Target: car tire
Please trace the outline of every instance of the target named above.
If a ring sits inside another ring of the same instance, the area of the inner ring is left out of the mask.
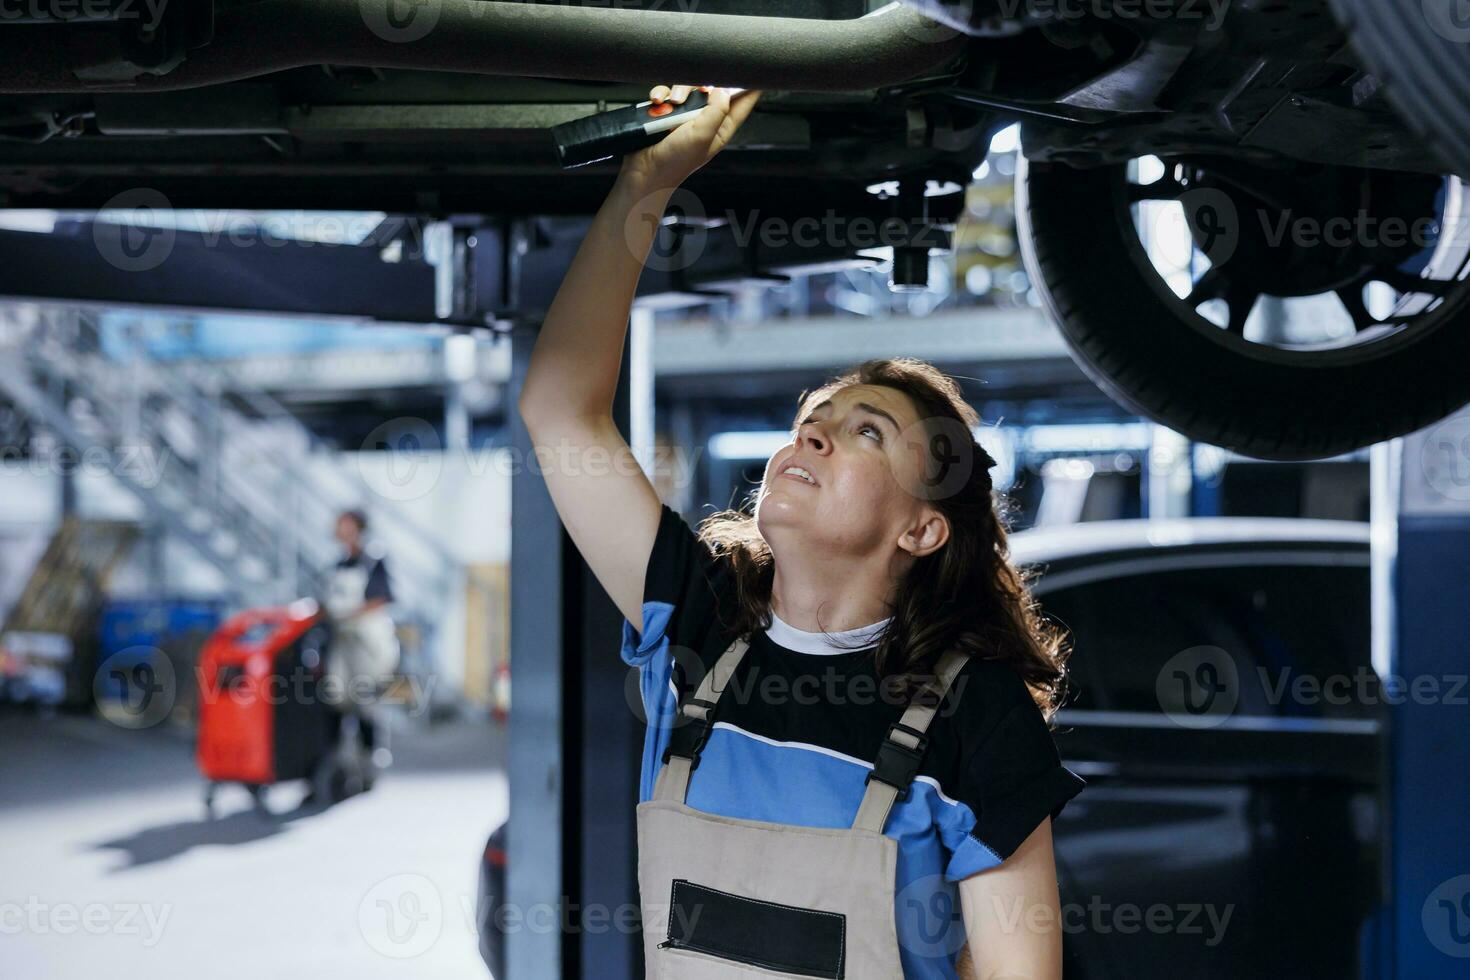
[[[1187,312],[1149,263],[1128,210],[1124,164],[1085,169],[1018,159],[1016,200],[1017,224],[1025,268],[1081,369],[1108,395],[1127,408],[1200,441],[1263,459],[1313,459],[1330,457],[1419,429],[1470,401],[1470,373],[1461,369],[1470,359],[1470,316],[1459,309],[1395,344],[1368,344],[1350,354],[1276,349],[1254,353],[1248,343],[1233,344],[1184,319]]]

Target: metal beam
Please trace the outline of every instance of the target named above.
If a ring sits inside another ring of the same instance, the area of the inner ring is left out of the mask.
[[[563,803],[568,782],[575,777],[575,756],[569,773],[565,727],[566,684],[576,682],[563,668],[570,629],[575,621],[575,603],[569,605],[564,584],[570,549],[549,494],[540,478],[521,467],[512,477],[511,612],[511,653],[514,675],[514,706],[510,715],[508,780],[511,788],[507,849],[507,906],[523,917],[532,910],[561,911],[567,872],[563,841],[568,831]],[[560,929],[507,928],[506,965],[508,976],[551,980],[565,975]],[[513,392],[518,398],[535,335],[530,329],[513,332]],[[525,460],[532,449],[529,435],[517,417],[513,430],[513,448]]]
[[[0,297],[193,310],[264,312],[302,316],[339,316],[397,322],[434,323],[434,267],[410,256],[386,263],[375,248],[259,237],[235,241],[227,231],[216,235],[168,228],[144,228],[104,222],[65,222],[53,234],[0,230]],[[144,208],[148,203],[140,198],[129,206]]]
[[[538,322],[551,303],[591,220],[584,216],[499,220],[456,216],[429,227],[450,232],[443,244],[411,219],[370,232],[371,245],[328,244],[225,230],[205,232],[94,221],[59,221],[53,234],[0,229],[0,297],[163,309],[253,312],[298,316],[334,316],[390,322],[509,326],[515,322]],[[838,236],[799,243],[729,223],[721,212],[691,217],[716,222],[714,228],[661,225],[651,261],[638,282],[640,302],[664,306],[701,305],[752,285],[771,284],[813,270],[874,264]],[[883,218],[884,206],[861,191],[848,190],[824,202],[831,213]],[[162,194],[140,187],[117,198],[115,209],[146,213],[171,207]],[[798,217],[768,212],[748,216],[767,223],[762,230],[789,228]],[[199,212],[204,225],[223,224],[229,210]],[[674,202],[698,208],[693,197]]]
[[[272,392],[355,392],[367,389],[438,388],[450,383],[442,352],[436,348],[423,349],[359,350],[323,352],[311,351],[274,355],[254,355],[218,360],[214,366],[229,392],[265,391]],[[511,361],[508,343],[480,346],[476,353],[475,378],[486,383],[503,384],[510,380]]]
[[[1058,331],[1042,311],[1030,308],[967,307],[946,309],[927,316],[821,317],[764,320],[753,324],[726,325],[708,321],[665,324],[658,329],[654,368],[661,380],[685,375],[742,374],[774,370],[811,369],[827,370],[839,363],[855,363],[871,357],[913,356],[939,364],[962,362],[994,363],[1049,358],[1068,359],[1068,350]]]
[[[514,701],[510,725],[510,812],[507,902],[523,916],[550,914],[548,929],[531,920],[507,936],[507,975],[532,980],[629,980],[642,975],[637,908],[635,815],[642,739],[641,722],[625,699],[628,669],[618,655],[622,616],[575,550],[554,509],[538,467],[519,466],[512,477],[512,649]],[[647,365],[636,371],[630,361],[637,351],[627,346],[613,415],[624,432],[629,430],[633,378],[647,378]],[[524,327],[513,332],[513,382],[508,403],[516,404],[536,332]],[[516,420],[513,437],[518,459],[530,459],[531,443],[523,425]]]
[[[1376,924],[1382,958],[1376,975],[1391,980],[1458,975],[1470,952],[1470,838],[1464,833],[1465,814],[1470,811],[1470,786],[1461,775],[1470,768],[1470,735],[1466,728],[1465,610],[1470,607],[1470,578],[1464,574],[1465,556],[1470,553],[1470,452],[1470,412],[1469,408],[1423,430],[1375,448],[1373,522],[1374,664],[1381,676],[1399,682],[1386,690],[1388,746],[1386,755],[1385,900]]]
[[[654,84],[665,78],[717,78],[723,86],[839,92],[896,85],[954,60],[970,38],[896,1],[862,17],[785,17],[482,0],[444,0],[398,9],[386,0],[261,0],[255,3],[222,7],[213,16],[207,44],[196,46],[168,71],[150,70],[120,55],[102,69],[79,54],[70,25],[39,25],[0,36],[0,92],[162,91],[194,88],[320,65],[390,68]],[[111,31],[89,34],[93,46],[119,43]]]

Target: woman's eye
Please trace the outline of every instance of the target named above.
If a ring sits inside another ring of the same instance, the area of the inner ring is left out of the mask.
[[[882,433],[874,426],[870,424],[864,424],[859,427],[859,432],[870,434],[875,441],[882,443]]]

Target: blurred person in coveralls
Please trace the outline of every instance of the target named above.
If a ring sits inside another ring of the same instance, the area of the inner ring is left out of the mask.
[[[399,662],[399,643],[389,609],[393,596],[383,555],[368,553],[363,544],[368,522],[366,514],[354,508],[338,515],[333,534],[344,549],[344,557],[327,573],[324,608],[333,628],[325,665],[328,698],[333,705],[333,745],[339,741],[344,716],[350,712],[357,721],[358,741],[370,761],[363,776],[363,788],[370,788],[373,772],[392,763],[388,748],[378,745],[377,726],[370,716],[373,707],[392,679]]]

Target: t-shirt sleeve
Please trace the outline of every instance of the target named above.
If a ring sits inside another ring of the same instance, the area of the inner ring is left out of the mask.
[[[644,628],[641,633],[630,623],[624,622],[623,659],[631,665],[642,666],[665,642],[682,650],[700,650],[709,630],[715,627],[720,594],[728,582],[728,568],[725,562],[715,555],[677,511],[661,503],[661,515],[645,574],[642,611]]]
[[[379,559],[371,565],[364,591],[364,600],[382,599],[391,602],[393,597],[384,559]]]
[[[953,847],[945,878],[957,880],[1000,864],[1009,858],[1046,817],[1057,818],[1067,803],[1085,787],[1085,781],[1062,765],[1055,744],[1040,709],[1027,693],[1023,700],[1015,700],[962,760],[957,788],[958,800],[975,816],[970,831]]]
[[[638,669],[640,703],[646,724],[641,766],[640,801],[651,799],[656,776],[671,736],[680,692],[686,683],[691,683],[696,664],[703,668],[700,651],[706,648],[709,631],[719,628],[720,596],[729,592],[728,564],[709,549],[678,513],[664,504],[645,575],[643,603],[643,629],[641,633],[626,619],[622,625],[621,659]]]

